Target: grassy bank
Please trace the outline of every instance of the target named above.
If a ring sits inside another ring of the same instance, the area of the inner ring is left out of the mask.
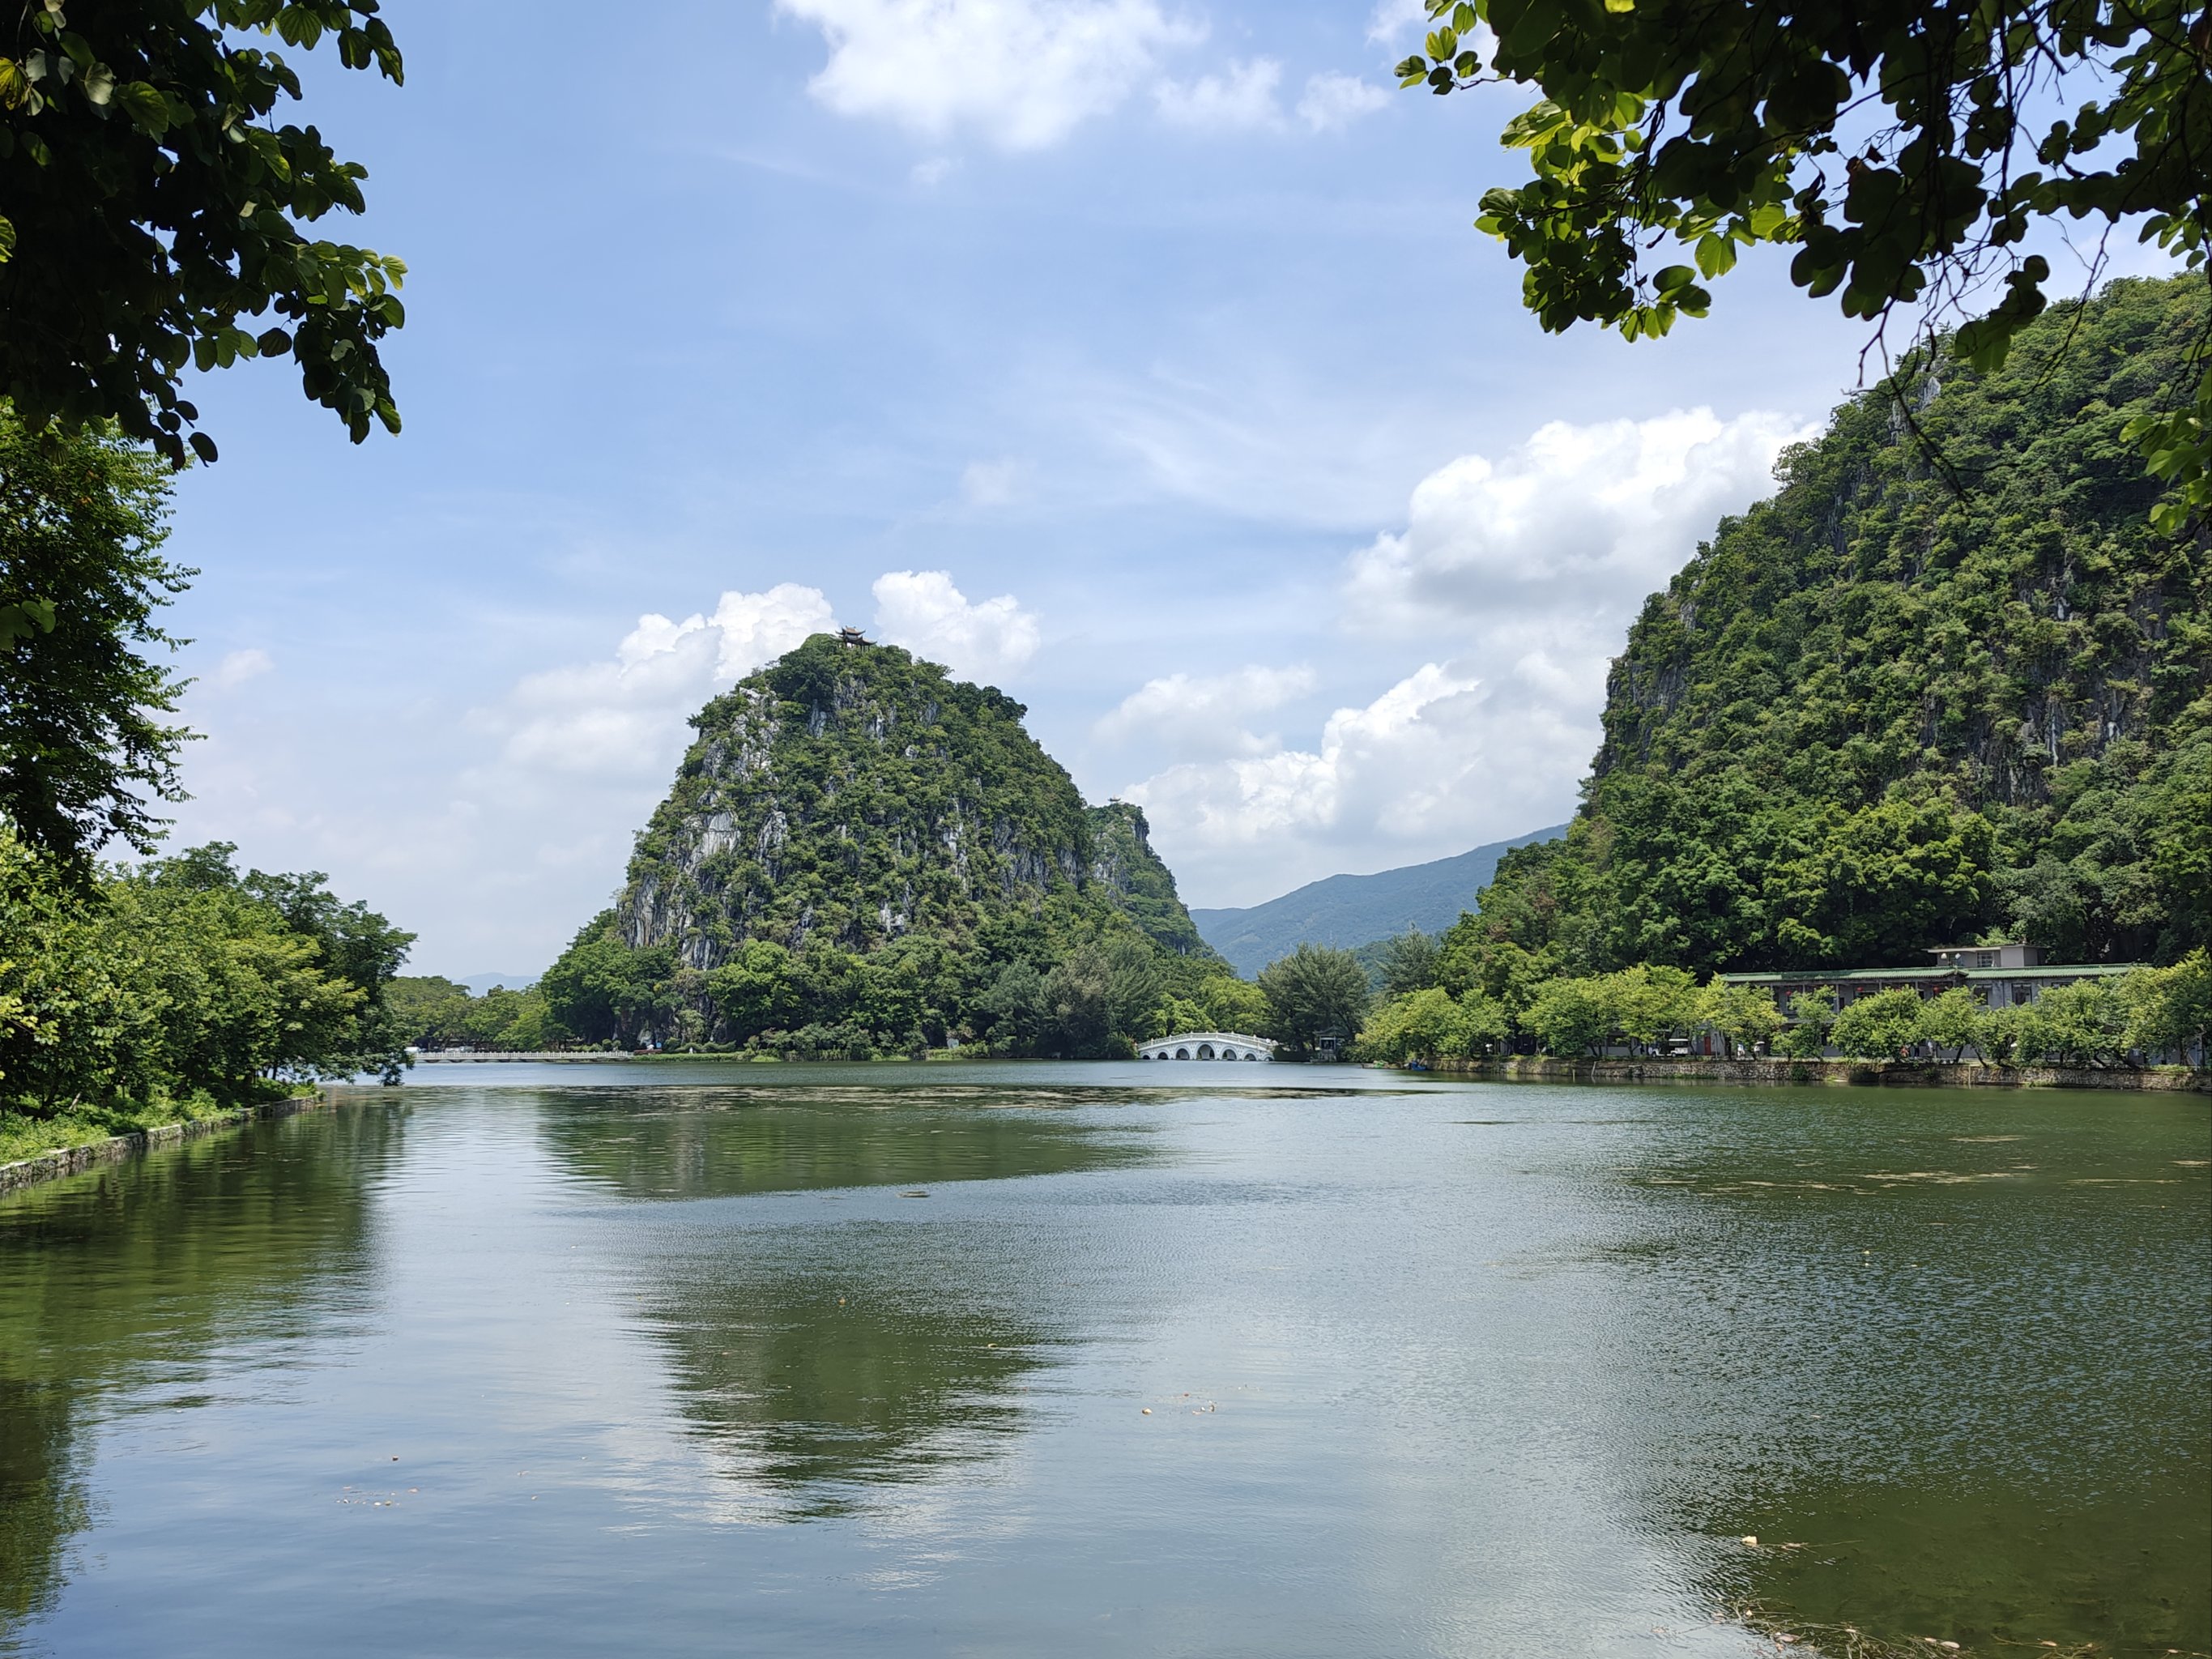
[[[251,1099],[223,1102],[202,1091],[181,1100],[163,1098],[147,1104],[110,1107],[82,1106],[46,1117],[0,1109],[0,1164],[15,1163],[48,1152],[96,1144],[112,1138],[173,1125],[198,1122],[225,1116],[252,1106],[315,1092],[312,1085],[271,1083]]]

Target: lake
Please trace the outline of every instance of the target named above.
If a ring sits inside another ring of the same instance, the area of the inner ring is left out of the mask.
[[[1291,1065],[422,1067],[403,1089],[334,1091],[337,1105],[0,1199],[0,1653],[45,1655],[1701,1655],[2049,1650],[2203,1654],[2212,1633],[2212,1132],[2202,1096],[1485,1084]]]

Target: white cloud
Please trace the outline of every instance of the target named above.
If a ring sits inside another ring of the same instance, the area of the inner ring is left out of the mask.
[[[1147,810],[1160,842],[1181,872],[1187,863],[1208,887],[1247,887],[1251,848],[1267,847],[1269,890],[1291,884],[1279,872],[1306,866],[1317,874],[1355,862],[1402,862],[1401,848],[1428,857],[1459,851],[1494,832],[1535,827],[1518,817],[1547,809],[1529,799],[1526,770],[1549,747],[1567,744],[1579,765],[1589,752],[1587,734],[1529,705],[1520,686],[1491,687],[1464,659],[1425,665],[1364,706],[1340,708],[1328,718],[1313,750],[1291,749],[1171,766],[1121,792]],[[1270,891],[1243,891],[1237,902],[1270,896]]]
[[[264,650],[256,647],[232,651],[222,658],[213,673],[206,678],[216,689],[229,690],[271,671],[274,665],[270,655]]]
[[[1769,491],[1778,451],[1811,430],[1765,411],[1725,421],[1702,409],[1639,421],[1548,425],[1500,459],[1465,456],[1427,477],[1413,491],[1404,529],[1383,534],[1350,559],[1343,592],[1347,625],[1394,641],[1449,636],[1453,657],[1425,664],[1364,706],[1339,708],[1310,748],[1250,738],[1225,710],[1217,719],[1232,737],[1211,756],[1192,754],[1124,791],[1152,816],[1157,842],[1189,887],[1217,902],[1254,902],[1318,875],[1444,856],[1564,817],[1597,744],[1606,671],[1647,593],[1662,587],[1720,519]],[[1122,705],[1133,732],[1146,712],[1171,707],[1170,682],[1154,682]],[[1250,849],[1267,848],[1263,871]]]
[[[1296,112],[1316,132],[1339,130],[1385,106],[1392,94],[1386,89],[1353,76],[1328,72],[1310,76]]]
[[[910,176],[915,184],[925,188],[933,187],[939,183],[955,169],[957,163],[951,157],[933,156],[915,163],[910,171]]]
[[[830,46],[830,59],[809,85],[815,98],[841,115],[885,119],[931,140],[971,129],[1002,149],[1018,151],[1048,148],[1085,120],[1108,112],[1156,74],[1161,55],[1201,41],[1203,27],[1168,16],[1152,0],[777,0],[778,10],[820,27]]]
[[[1531,617],[1575,623],[1595,618],[1610,633],[1680,565],[1723,514],[1738,511],[1771,488],[1771,468],[1782,447],[1814,431],[1784,416],[1759,410],[1724,422],[1704,407],[1642,421],[1547,424],[1500,461],[1469,454],[1425,477],[1413,493],[1406,530],[1381,535],[1353,560],[1346,596],[1354,621],[1384,631]]]
[[[1154,87],[1154,97],[1162,118],[1172,125],[1208,132],[1253,131],[1279,126],[1283,119],[1275,96],[1281,76],[1281,65],[1273,59],[1262,58],[1228,64],[1224,75],[1207,75],[1188,82],[1163,81]]]
[[[836,625],[830,603],[819,589],[783,582],[760,593],[725,591],[708,624],[720,635],[716,672],[721,679],[732,681],[793,648],[813,633],[832,630]]]
[[[1042,641],[1037,619],[1009,594],[970,603],[944,571],[902,571],[884,574],[871,587],[878,605],[874,625],[882,640],[904,647],[927,659],[944,664],[961,677],[985,681],[1003,678],[1032,658]]]
[[[786,583],[761,592],[726,592],[711,616],[695,614],[678,623],[659,614],[645,614],[617,647],[613,660],[556,668],[523,677],[499,708],[477,713],[477,724],[503,736],[502,759],[532,771],[606,777],[663,777],[684,746],[686,717],[715,691],[836,623],[828,599],[818,589]]]
[[[1280,750],[1280,738],[1246,731],[1244,723],[1255,715],[1272,711],[1312,690],[1316,677],[1309,667],[1273,668],[1255,665],[1221,676],[1195,677],[1180,672],[1149,681],[1095,725],[1097,733],[1109,742],[1142,744],[1147,751],[1183,759],[1263,755]]]

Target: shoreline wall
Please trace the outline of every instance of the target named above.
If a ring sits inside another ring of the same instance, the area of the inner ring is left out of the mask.
[[[1437,1061],[1431,1073],[1518,1080],[1659,1082],[1674,1081],[1856,1086],[1946,1087],[2043,1087],[2133,1091],[2212,1092],[2212,1074],[2175,1069],[2139,1070],[2047,1067],[1990,1068],[1976,1064],[1910,1061],[1802,1060],[1784,1059],[1724,1060],[1719,1058],[1567,1060],[1546,1057],[1514,1056],[1498,1059]]]
[[[266,1102],[207,1118],[159,1126],[73,1147],[67,1147],[0,1166],[0,1194],[137,1157],[156,1149],[180,1144],[259,1120],[282,1118],[328,1104],[330,1097],[319,1090],[315,1095]]]

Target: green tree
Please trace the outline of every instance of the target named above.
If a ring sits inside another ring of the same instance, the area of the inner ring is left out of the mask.
[[[329,36],[342,65],[401,81],[402,59],[374,0],[167,0],[159,4],[24,5],[0,64],[0,387],[35,430],[56,417],[72,428],[110,421],[183,465],[198,412],[179,392],[185,364],[204,370],[288,351],[300,368],[305,395],[335,412],[359,442],[374,420],[396,433],[399,422],[376,343],[401,322],[402,263],[361,247],[309,237],[302,229],[335,209],[362,213],[363,167],[338,160],[315,127],[278,123],[279,105],[302,96],[297,70],[253,36],[308,51]],[[212,461],[213,441],[193,430],[190,448]]]
[[[1047,1025],[1047,994],[1043,975],[1029,962],[1018,961],[1006,964],[979,1002],[977,1024],[997,1052],[1019,1056],[1034,1053]]]
[[[1869,1059],[1894,1059],[1919,1036],[1923,1000],[1916,991],[1900,988],[1855,998],[1837,1013],[1830,1035],[1832,1044],[1847,1055]]]
[[[710,972],[708,989],[730,1040],[744,1043],[771,1030],[783,1030],[799,1023],[802,1004],[789,951],[773,940],[749,939],[733,960]]]
[[[1442,956],[1441,945],[1437,937],[1413,928],[1390,938],[1382,953],[1381,965],[1383,992],[1391,996],[1405,995],[1437,985]]]
[[[2041,993],[2034,1004],[2033,1037],[2037,1057],[2056,1065],[2101,1068],[2115,1066],[2124,1060],[2129,1047],[2130,1021],[2128,1000],[2112,980],[2099,976],[2051,987]]]
[[[1520,1021],[1550,1054],[1562,1057],[1600,1053],[1620,1027],[1619,986],[1604,978],[1589,976],[1555,978],[1540,986]]]
[[[1442,94],[1492,82],[1533,88],[1538,98],[1504,129],[1503,143],[1528,156],[1532,179],[1486,191],[1479,223],[1525,264],[1524,301],[1548,331],[1591,320],[1633,338],[1666,334],[1678,316],[1706,314],[1709,282],[1731,270],[1741,248],[1772,242],[1796,246],[1790,278],[1815,298],[1838,293],[1846,316],[1886,320],[1897,306],[1923,306],[1936,321],[1955,319],[1966,299],[2002,278],[2003,299],[1950,339],[1955,358],[1990,369],[2047,305],[2048,262],[2019,246],[2035,224],[2081,220],[2105,231],[2139,220],[2142,235],[2200,269],[2212,244],[2212,79],[2206,73],[2209,32],[2201,0],[2007,0],[1993,5],[1904,0],[1775,6],[1752,0],[1642,0],[1560,5],[1553,0],[1427,0],[1437,28],[1398,69],[1403,82]],[[2180,486],[2178,499],[2160,509],[2163,529],[2212,510],[2212,375],[2200,346],[2187,395],[2129,425],[2154,473]]]
[[[175,645],[154,618],[190,575],[160,556],[167,530],[168,482],[159,459],[102,429],[71,434],[28,427],[3,404],[0,407],[0,807],[33,845],[88,872],[88,858],[112,836],[148,854],[161,828],[151,802],[182,799],[174,763],[185,733],[161,718],[173,712],[180,686],[153,653]]]
[[[1825,988],[1818,990],[1796,993],[1790,999],[1788,1025],[1778,1045],[1784,1053],[1796,1059],[1820,1059],[1825,1055],[1838,1013],[1833,991]]]
[[[1975,1027],[1974,1043],[1984,1065],[2008,1068],[2033,1054],[2037,1042],[2035,1020],[2032,1006],[2020,1004],[2007,1004],[1982,1010]]]
[[[1195,999],[1203,1012],[1202,1027],[1222,1031],[1258,1035],[1267,1017],[1267,994],[1258,984],[1227,975],[1217,975],[1204,981]]]
[[[539,981],[550,1013],[561,1025],[587,1042],[627,1045],[659,1039],[672,1030],[675,1000],[671,988],[675,969],[672,952],[664,946],[636,951],[623,942],[614,931],[614,912],[604,911],[584,927]]]
[[[1918,1011],[1917,1036],[1932,1044],[1939,1052],[1948,1049],[1953,1064],[1960,1062],[1966,1048],[1976,1044],[1980,1036],[1986,1011],[1966,988],[1954,986],[1924,1001]]]
[[[1729,1045],[1729,1053],[1739,1051],[1755,1055],[1762,1047],[1771,1042],[1784,1025],[1784,1018],[1770,993],[1759,987],[1742,984],[1723,984],[1712,987],[1705,1000],[1705,1016]]]
[[[2121,995],[2130,1012],[2126,1037],[2128,1047],[2151,1054],[2168,1054],[2199,1070],[2206,1066],[2212,1030],[2212,957],[2201,949],[2167,968],[2140,969],[2122,978]]]
[[[1502,1048],[1511,1035],[1512,1019],[1504,1004],[1478,988],[1470,988],[1458,996],[1460,1016],[1453,1054],[1478,1058]]]
[[[359,907],[343,905],[320,889],[320,877],[238,877],[220,843],[132,871],[97,870],[90,885],[64,882],[52,860],[34,852],[0,821],[0,1001],[14,1012],[0,1024],[0,1088],[11,1109],[44,1115],[78,1107],[104,1109],[202,1097],[226,1105],[252,1099],[283,1077],[346,1075],[391,1061],[394,1028],[385,1005],[389,951],[367,955],[366,985],[349,979],[325,936],[292,919],[263,889],[314,896],[313,910],[345,915],[348,927],[404,951],[408,937]]]
[[[1372,1011],[1360,1030],[1356,1046],[1357,1057],[1401,1065],[1417,1060],[1431,1060],[1466,1052],[1465,1018],[1458,1003],[1440,988],[1430,987],[1387,1000]]]
[[[1267,1016],[1261,1034],[1274,1038],[1295,1054],[1310,1054],[1331,1036],[1348,1041],[1359,1030],[1370,999],[1366,975],[1352,952],[1302,943],[1294,951],[1262,969],[1257,982],[1267,1000]]]
[[[1044,1019],[1041,1040],[1045,1052],[1061,1059],[1106,1058],[1114,1052],[1114,989],[1112,965],[1104,951],[1088,945],[1076,948],[1053,966],[1043,980]]]

